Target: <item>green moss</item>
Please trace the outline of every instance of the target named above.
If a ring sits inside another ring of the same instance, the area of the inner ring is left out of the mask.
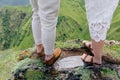
[[[27,58],[23,60],[17,63],[17,64],[13,69],[14,72],[17,72],[21,69],[25,69],[30,67],[32,66],[28,66],[29,64],[33,65],[31,64],[35,64],[39,66],[42,66],[41,62],[38,58],[38,60],[33,60],[29,58]]]
[[[80,79],[85,80],[91,80],[90,75],[90,74],[94,73],[93,72],[87,69],[85,69],[82,67],[80,67],[78,71],[81,75],[82,73],[82,78]]]
[[[102,77],[107,78],[108,77],[112,79],[113,80],[120,80],[117,75],[116,71],[114,71],[108,68],[102,68],[101,72],[102,76]]]
[[[9,79],[10,78],[13,80],[12,71],[13,67],[15,66],[17,62],[16,59],[18,51],[15,51],[14,53],[14,51],[10,49],[5,51],[0,51],[0,79],[5,80]]]
[[[29,70],[25,73],[25,78],[26,76],[27,80],[43,80],[45,76],[43,72],[39,71],[35,70],[37,71],[33,70]]]
[[[113,59],[119,59],[120,57],[120,53],[119,55],[120,51],[120,46],[118,45],[113,45],[109,46],[105,46],[104,49],[104,54],[108,54],[112,56]]]
[[[63,42],[61,41],[57,41],[55,45],[57,46],[55,47],[64,48],[80,48],[82,45],[80,39],[76,39],[72,40],[68,40]]]

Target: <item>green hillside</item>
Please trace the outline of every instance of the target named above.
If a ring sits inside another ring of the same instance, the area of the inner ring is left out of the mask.
[[[0,8],[0,33],[3,35],[0,35],[0,49],[6,49],[16,47],[19,49],[24,49],[30,47],[34,45],[33,37],[32,36],[31,25],[31,21],[32,11],[30,6],[18,7],[13,7],[8,6]],[[89,39],[90,41],[89,33],[86,16],[85,11],[84,0],[61,0],[61,5],[59,17],[57,27],[57,36],[56,40],[59,41],[64,41],[72,39],[82,39],[80,40]],[[108,33],[107,39],[111,39],[118,40],[119,42],[120,38],[119,35],[120,25],[120,4],[114,14],[111,27]]]

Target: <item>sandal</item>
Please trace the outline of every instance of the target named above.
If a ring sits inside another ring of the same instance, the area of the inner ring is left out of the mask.
[[[92,55],[94,54],[90,55],[89,55],[85,53],[84,52],[82,56],[81,57],[81,58],[83,61],[84,62],[91,62],[94,56]],[[88,57],[92,59],[87,61],[86,60],[87,56]]]
[[[88,59],[89,60],[85,60],[84,63],[84,68],[91,69],[100,69],[102,64],[97,63],[93,62],[93,56],[87,55]]]
[[[88,69],[99,70],[101,69],[102,65],[102,64],[97,63],[93,62],[93,56],[87,55],[86,59],[88,56],[88,60],[85,59],[83,62],[84,62],[84,68]]]
[[[54,52],[53,56],[50,60],[46,60],[43,62],[47,65],[51,65],[55,63],[55,62],[59,57],[61,53],[61,49],[60,48],[56,48]]]
[[[88,41],[84,41],[82,42],[84,46],[90,50],[92,50],[92,44],[91,46],[92,42]]]
[[[93,61],[93,58],[94,56],[92,56],[85,53],[81,56],[81,58],[83,61],[84,62],[84,67],[86,67],[86,66],[90,66]],[[88,59],[87,58],[88,58]],[[86,59],[87,59],[87,60]]]
[[[84,53],[81,57],[84,62],[85,62],[85,60],[87,56],[87,55],[94,56],[92,46],[91,45],[92,43],[88,41],[84,41],[82,42],[85,48],[86,47],[90,52],[90,54],[88,54]]]
[[[89,55],[87,55],[86,59],[88,56],[88,60],[85,59],[84,62],[84,67],[92,66],[93,64],[93,56]]]
[[[94,56],[92,47],[91,43],[92,45],[92,42],[86,41],[81,42],[84,43],[82,44],[92,52],[90,53],[92,54],[88,55],[84,53],[82,56],[82,60],[84,61],[84,67],[94,69],[100,69],[102,64],[94,63],[93,62],[93,58]],[[88,57],[87,56],[91,57],[91,61],[89,60],[90,61],[86,61],[84,60]]]
[[[83,61],[84,63],[87,56],[86,52],[85,54],[84,52],[83,55],[82,54],[81,58]]]

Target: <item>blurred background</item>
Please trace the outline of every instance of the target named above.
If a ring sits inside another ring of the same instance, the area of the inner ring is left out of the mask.
[[[28,0],[1,0],[0,3],[0,35],[0,49],[2,50],[12,48],[24,49],[30,47],[31,47],[35,44],[34,43],[31,30],[31,22],[32,10]],[[58,20],[57,29],[57,36],[56,41],[64,41],[74,39],[87,40],[85,39],[90,40],[89,32],[88,27],[85,10],[84,1],[85,0],[64,0],[66,1],[61,0],[61,5],[60,12]],[[119,5],[116,10],[114,14],[113,19],[111,23],[111,27],[109,31],[108,30],[107,39],[110,40],[115,40],[120,41],[120,36],[119,38],[120,30],[120,5]]]

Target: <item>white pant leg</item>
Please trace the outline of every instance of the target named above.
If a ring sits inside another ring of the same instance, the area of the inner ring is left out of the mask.
[[[48,55],[49,55],[53,54],[54,50],[54,46],[56,34],[56,27],[58,15],[58,12],[59,8],[60,0],[38,0],[39,2],[39,14],[41,22],[42,30],[42,42],[44,46],[45,50],[45,54]]]
[[[119,0],[85,0],[86,11],[88,20],[89,27],[90,33],[92,39],[98,42],[101,40],[105,40],[106,39],[106,35],[109,28],[110,28],[110,24],[112,19],[113,14],[118,4]]]
[[[32,6],[33,15],[32,16],[32,29],[34,40],[36,45],[42,44],[41,37],[41,27],[40,20],[38,12],[39,12],[38,0],[30,0],[30,2]]]

